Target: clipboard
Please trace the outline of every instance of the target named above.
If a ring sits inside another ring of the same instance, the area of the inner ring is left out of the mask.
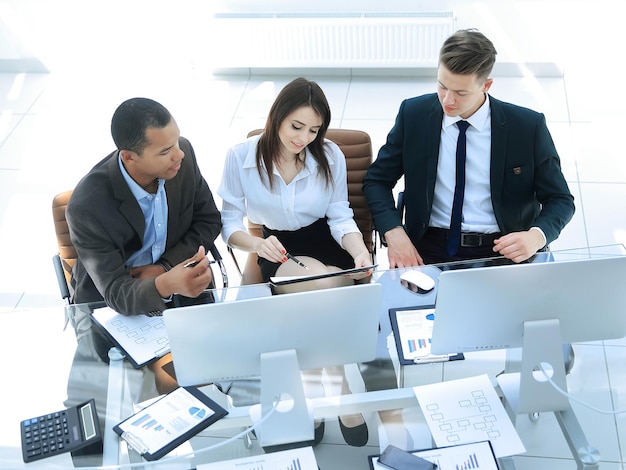
[[[435,311],[435,305],[420,306],[388,309],[398,356],[400,364],[408,365],[461,360],[465,358],[463,353],[436,355],[432,354],[430,349]]]
[[[114,426],[113,430],[147,461],[157,460],[164,456],[208,426],[227,415],[227,411],[195,387],[178,387],[125,420]]]
[[[134,315],[130,316],[123,315],[108,307],[102,307],[94,310],[90,315],[92,322],[102,329],[105,334],[122,352],[134,368],[140,368],[154,361],[170,352],[170,347],[164,322],[161,316]]]
[[[370,270],[374,270],[379,265],[375,264],[376,265],[364,266],[366,267],[353,268],[332,272],[321,274],[305,276],[270,277],[269,281],[271,285],[278,286],[302,282],[315,280],[344,275],[364,273]]]

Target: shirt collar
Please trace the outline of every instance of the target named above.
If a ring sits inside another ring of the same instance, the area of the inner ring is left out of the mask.
[[[124,166],[121,158],[121,154],[118,153],[118,162],[121,173],[128,186],[136,200],[138,201],[142,199],[151,195],[151,194],[141,187],[128,173]],[[164,186],[165,180],[163,179],[158,179],[158,185],[157,192],[161,191]]]
[[[443,127],[448,127],[453,125],[457,122],[463,120],[469,122],[471,126],[480,132],[485,128],[490,118],[490,106],[489,95],[485,93],[485,101],[477,111],[468,118],[464,120],[461,116],[450,117],[444,114]]]

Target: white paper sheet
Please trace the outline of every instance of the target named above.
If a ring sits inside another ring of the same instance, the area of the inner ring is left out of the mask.
[[[301,470],[318,470],[318,466],[311,446],[295,449],[241,458],[220,462],[198,465],[196,470]]]
[[[483,441],[491,441],[496,457],[504,457],[524,453],[525,449],[494,388],[487,374],[474,377],[414,387],[414,392],[437,447],[441,447]]]
[[[437,470],[457,470],[462,469],[499,470],[496,461],[488,442],[480,442],[469,444],[411,452],[411,453],[431,462],[437,464]],[[372,465],[374,470],[389,470],[388,467],[378,463],[378,457],[372,457]]]

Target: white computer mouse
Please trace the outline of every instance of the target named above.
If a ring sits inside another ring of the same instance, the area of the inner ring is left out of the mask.
[[[421,271],[415,270],[407,271],[400,276],[402,281],[405,281],[409,285],[405,287],[407,287],[414,292],[421,293],[426,293],[431,291],[435,286],[435,281],[429,276]]]

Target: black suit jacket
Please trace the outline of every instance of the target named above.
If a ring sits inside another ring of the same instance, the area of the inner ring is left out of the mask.
[[[164,309],[164,303],[156,289],[154,280],[141,280],[131,277],[126,262],[130,256],[142,247],[145,223],[141,209],[123,177],[118,164],[118,151],[114,151],[100,162],[78,183],[67,206],[66,214],[72,242],[77,250],[78,258],[73,271],[72,284],[74,291],[73,301],[77,303],[105,300],[108,305],[122,314],[144,314],[160,312]],[[185,154],[179,171],[175,177],[165,182],[168,207],[168,221],[166,249],[161,259],[173,266],[196,253],[200,245],[210,248],[221,229],[221,217],[209,188],[198,167],[194,152],[188,140],[181,137],[179,143],[181,149]]]
[[[528,109],[500,101],[490,96],[491,118],[491,200],[499,228],[503,234],[527,230],[534,225],[544,232],[548,244],[556,239],[563,228],[570,221],[575,209],[573,199],[561,170],[559,158],[546,124],[544,115]],[[395,206],[392,190],[400,177],[404,174],[405,228],[414,245],[422,236],[428,227],[433,201],[443,116],[443,110],[435,93],[406,100],[402,103],[394,125],[376,159],[370,167],[364,180],[363,189],[377,229],[382,234],[395,227],[403,225],[402,215]]]

